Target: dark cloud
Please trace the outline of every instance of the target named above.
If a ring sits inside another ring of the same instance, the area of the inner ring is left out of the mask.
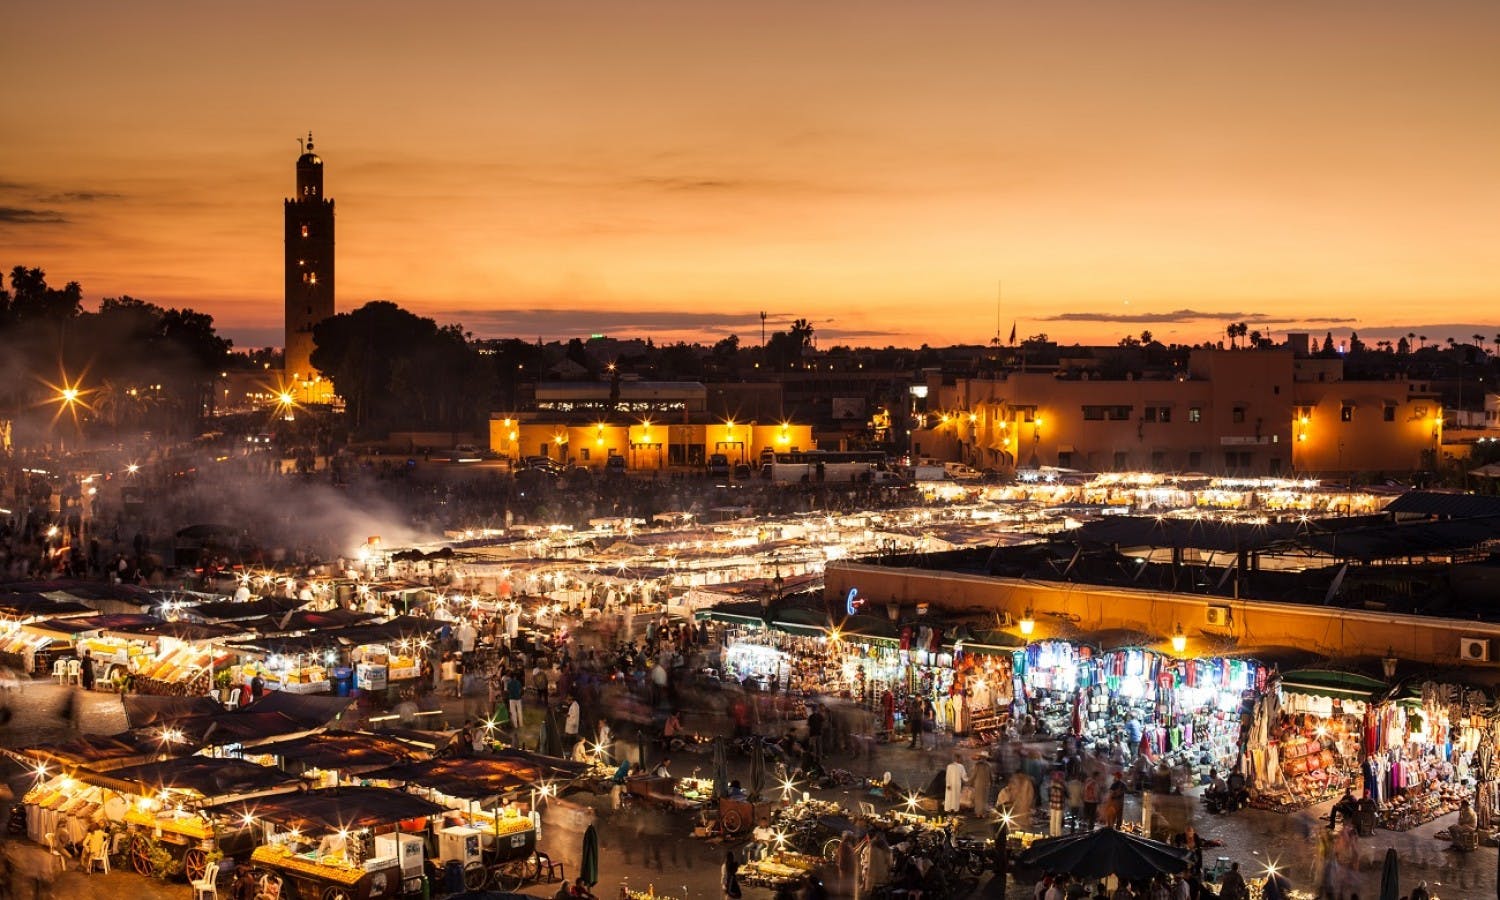
[[[1144,324],[1157,324],[1206,320],[1239,321],[1259,323],[1287,321],[1287,317],[1275,317],[1262,313],[1250,313],[1238,311],[1204,311],[1188,308],[1167,312],[1112,313],[1090,312],[1064,313],[1044,318],[1039,321]],[[1300,320],[1305,323],[1345,324],[1357,322],[1352,318],[1313,317]]]
[[[41,202],[52,203],[88,203],[123,199],[124,195],[119,193],[103,191],[65,191],[44,196],[40,198]]]
[[[55,210],[0,206],[0,224],[64,224],[68,222],[67,218]]]

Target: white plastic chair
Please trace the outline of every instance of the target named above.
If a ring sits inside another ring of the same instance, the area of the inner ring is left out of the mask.
[[[52,676],[60,685],[64,683],[67,675],[67,671],[68,661],[64,659],[57,659],[54,663]]]
[[[229,693],[228,698],[225,704],[226,708],[230,710],[237,709],[240,704],[242,689],[241,687],[234,687]]]
[[[67,661],[66,682],[70,684],[75,684],[79,682],[80,678],[81,664],[78,659],[71,659]]]
[[[86,845],[89,849],[87,858],[84,865],[84,871],[91,874],[98,866],[107,875],[110,871],[109,851],[110,843],[110,838],[102,832],[96,832],[86,841]]]
[[[57,871],[61,872],[66,870],[66,857],[54,832],[47,832],[44,836],[44,844],[48,850],[49,856],[48,867],[55,866]]]
[[[191,885],[194,900],[198,900],[205,895],[211,896],[213,900],[217,900],[217,883],[219,868],[219,862],[213,862],[207,866],[202,879],[192,881]]]

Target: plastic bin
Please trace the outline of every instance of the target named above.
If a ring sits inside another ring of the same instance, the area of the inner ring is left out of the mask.
[[[448,893],[459,893],[466,890],[464,882],[464,863],[459,860],[448,860],[444,867],[444,891]]]
[[[348,667],[338,667],[333,670],[333,684],[335,695],[339,697],[345,697],[350,696],[353,685],[353,670]]]

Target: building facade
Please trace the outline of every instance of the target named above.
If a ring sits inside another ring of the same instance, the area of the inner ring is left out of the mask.
[[[1043,373],[1007,372],[992,378],[959,379],[938,389],[939,409],[914,436],[926,455],[957,458],[976,467],[1001,470],[1047,466],[1090,471],[1141,470],[1256,476],[1268,475],[1401,472],[1430,468],[1442,441],[1443,410],[1438,395],[1422,383],[1406,380],[1344,381],[1341,360],[1299,357],[1291,348],[1193,351],[1187,369],[1159,378],[1110,379]]]
[[[313,327],[335,314],[334,202],[324,195],[323,162],[314,152],[313,140],[310,133],[303,151],[296,163],[296,195],[284,201],[284,291],[285,357],[282,385],[300,402],[328,402],[332,397],[332,385],[312,365]]]

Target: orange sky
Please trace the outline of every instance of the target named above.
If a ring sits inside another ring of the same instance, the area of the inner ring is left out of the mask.
[[[1496,322],[1500,281],[1500,121],[1493,109],[1500,78],[1500,5],[1490,0],[966,2],[786,2],[570,0],[439,2],[196,2],[12,0],[0,68],[0,265],[42,265],[54,280],[80,279],[91,302],[116,293],[208,311],[238,344],[280,343],[281,198],[291,193],[297,134],[313,129],[338,211],[338,307],[381,297],[487,336],[608,333],[758,341],[759,313],[811,319],[825,342],[892,343],[983,341],[995,334],[996,281],[1005,281],[1001,328],[1088,342],[1151,329],[1164,340],[1206,340],[1235,317],[1276,333],[1290,327],[1422,330],[1432,323]]]

